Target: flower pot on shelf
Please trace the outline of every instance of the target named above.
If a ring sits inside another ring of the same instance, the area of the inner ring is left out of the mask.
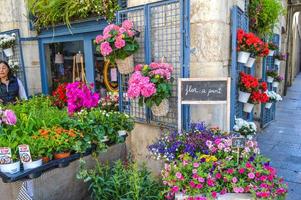
[[[4,173],[7,173],[12,174],[16,173],[20,171],[20,161],[15,162],[10,164],[4,164],[0,165],[0,171]]]
[[[277,59],[275,59],[274,63],[276,66],[280,66],[281,61]]]
[[[267,82],[269,83],[273,83],[274,79],[273,77],[269,76],[267,76]]]
[[[238,53],[238,61],[237,62],[244,64],[246,64],[247,63],[249,58],[251,54],[249,52],[241,51],[239,52]]]
[[[70,157],[70,152],[64,152],[62,153],[55,153],[54,156],[55,159],[61,159]]]
[[[252,68],[256,60],[256,58],[250,57],[249,58],[246,64],[244,65],[247,67]]]
[[[275,81],[272,83],[272,87],[277,88],[279,87],[279,82]]]
[[[121,137],[126,136],[127,133],[126,130],[119,130],[118,132],[118,136]]]
[[[119,59],[117,59],[115,60],[118,68],[118,71],[122,74],[129,74],[133,72],[134,70],[134,58],[132,54],[131,56],[129,56],[123,60]]]
[[[153,115],[158,117],[162,116],[166,116],[168,114],[169,110],[169,101],[166,99],[164,99],[159,105],[158,107],[155,103],[151,108]]]
[[[243,109],[243,111],[247,113],[251,113],[253,109],[254,105],[255,104],[245,103]]]
[[[4,52],[7,57],[9,57],[13,56],[13,51],[12,46],[11,48],[3,49]]]
[[[268,56],[274,56],[274,52],[276,51],[273,50],[269,50],[269,52]]]
[[[23,166],[24,170],[32,169],[36,168],[40,166],[42,166],[42,159],[40,159],[38,160],[26,163],[23,163]]]
[[[252,93],[250,93],[239,91],[238,101],[243,103],[247,103],[251,94]]]
[[[273,103],[269,102],[265,104],[265,108],[268,109],[270,109],[271,108]]]

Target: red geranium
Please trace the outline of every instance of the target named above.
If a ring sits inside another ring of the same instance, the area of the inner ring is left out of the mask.
[[[251,93],[253,91],[257,91],[259,86],[259,82],[257,78],[256,78],[251,75],[247,74],[243,72],[241,72],[240,75],[239,86],[240,90],[244,92],[248,92]]]
[[[267,94],[266,93],[262,93],[261,96],[261,103],[267,103],[269,100],[269,98]]]
[[[267,91],[268,87],[267,83],[265,82],[261,82],[260,85],[260,89],[263,91]]]
[[[61,108],[62,108],[67,105],[67,101],[66,90],[67,83],[63,83],[58,86],[58,87],[55,91],[54,90],[52,94],[53,98],[53,104],[58,107]]]

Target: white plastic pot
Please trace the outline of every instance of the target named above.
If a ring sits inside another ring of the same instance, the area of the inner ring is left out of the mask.
[[[105,142],[109,141],[109,140],[108,136],[104,136],[102,140],[101,141],[101,142]]]
[[[15,162],[10,164],[4,164],[0,165],[0,171],[4,173],[8,173],[12,174],[16,173],[20,171],[20,161]]]
[[[273,83],[274,79],[273,77],[269,76],[267,76],[267,82],[269,83]]]
[[[272,87],[277,88],[278,88],[280,83],[277,81],[275,81],[272,83]]]
[[[254,104],[246,103],[245,102],[243,109],[243,111],[247,113],[251,113],[254,106]]]
[[[269,52],[268,56],[273,56],[275,51],[273,50],[269,50]]]
[[[26,163],[23,163],[23,166],[24,170],[27,170],[36,168],[40,166],[42,166],[42,159],[40,159],[38,160]]]
[[[251,54],[249,52],[241,51],[239,52],[238,53],[238,62],[244,64],[246,64],[247,63],[249,58]]]
[[[276,66],[280,66],[281,61],[277,59],[275,59],[274,63]]]
[[[252,68],[256,60],[256,58],[250,57],[249,58],[246,64],[244,65],[247,67]]]
[[[127,133],[125,130],[119,130],[118,133],[119,137],[125,136]]]
[[[6,48],[8,49],[3,49],[4,52],[7,57],[9,57],[13,56],[13,49],[11,48]]]
[[[238,101],[243,103],[247,103],[251,94],[252,93],[250,93],[239,91],[238,94],[239,92]]]
[[[270,109],[271,108],[273,103],[269,102],[265,104],[265,108],[268,109]]]

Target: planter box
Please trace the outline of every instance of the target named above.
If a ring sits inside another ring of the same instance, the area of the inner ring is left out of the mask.
[[[31,192],[33,196],[33,199],[44,200],[59,200],[66,199],[78,200],[89,199],[88,188],[86,184],[81,180],[76,179],[76,174],[79,168],[79,160],[70,163],[68,167],[62,168],[57,168],[44,173],[38,178],[29,180],[27,181],[28,185],[31,185]],[[126,143],[122,144],[118,144],[108,148],[107,152],[101,153],[99,156],[99,160],[104,163],[108,161],[111,163],[119,159],[125,160],[127,155],[126,150]],[[0,182],[0,187],[1,199],[11,200],[15,200],[18,196],[23,182],[19,181],[14,183],[6,183]],[[88,167],[91,168],[95,165],[95,162],[90,155],[83,158],[86,162]]]

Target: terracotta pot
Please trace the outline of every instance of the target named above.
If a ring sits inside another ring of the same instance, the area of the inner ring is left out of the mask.
[[[55,159],[61,159],[65,158],[70,157],[70,152],[65,152],[61,153],[55,153],[54,156]]]
[[[42,158],[43,163],[48,163],[50,160],[51,159],[47,156],[43,157]]]

